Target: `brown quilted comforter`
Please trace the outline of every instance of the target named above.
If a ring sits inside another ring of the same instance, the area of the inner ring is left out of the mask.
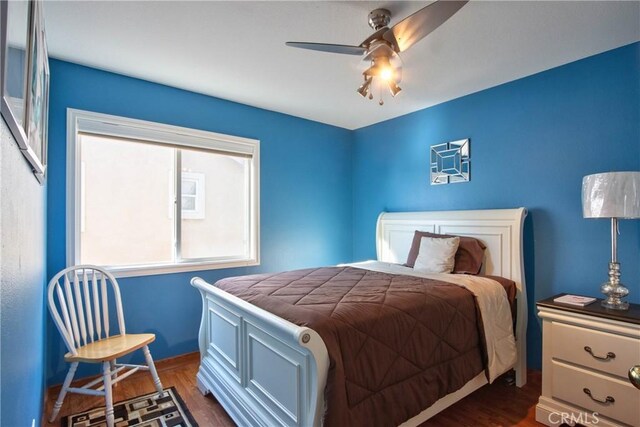
[[[217,281],[216,286],[253,304],[301,326],[308,326],[319,333],[326,345],[330,359],[325,399],[326,403],[325,426],[395,426],[416,415],[445,395],[457,390],[483,370],[483,347],[475,300],[472,294],[462,287],[429,279],[384,273],[349,267],[327,267],[270,274],[236,277]]]

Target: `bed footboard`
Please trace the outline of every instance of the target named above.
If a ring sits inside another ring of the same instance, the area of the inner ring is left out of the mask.
[[[245,426],[321,426],[324,409],[324,391],[329,363],[326,347],[319,335],[312,329],[293,324],[209,284],[196,276],[190,283],[201,292],[203,304],[199,338],[201,362],[197,377],[198,387],[203,394],[212,393],[238,425]]]

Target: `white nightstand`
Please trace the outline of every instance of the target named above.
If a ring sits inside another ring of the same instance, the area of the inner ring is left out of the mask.
[[[599,300],[585,307],[579,307],[556,303],[552,300],[558,296],[537,303],[538,313],[543,322],[543,360],[542,393],[536,408],[536,421],[549,426],[565,423],[572,425],[577,423],[588,426],[629,426],[640,427],[640,391],[631,384],[627,376],[629,370],[632,366],[640,364],[640,305],[632,304],[629,311],[615,311],[602,308]]]

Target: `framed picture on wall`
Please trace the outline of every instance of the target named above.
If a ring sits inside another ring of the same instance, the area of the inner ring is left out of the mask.
[[[33,31],[31,35],[30,57],[28,74],[27,115],[27,124],[28,146],[25,155],[33,167],[36,174],[40,174],[44,180],[46,164],[47,142],[48,109],[49,81],[50,77],[48,61],[48,52],[46,42],[42,2],[38,1],[34,5],[34,20]]]
[[[28,149],[28,143],[26,127],[26,109],[27,87],[28,57],[32,21],[33,3],[29,1],[25,2],[2,2],[0,4],[0,15],[1,19],[0,26],[0,64],[2,68],[2,80],[0,84],[0,107],[1,113],[12,133],[20,149],[24,150]]]
[[[42,1],[1,1],[0,6],[0,66],[2,70],[0,81],[0,110],[20,149],[30,164],[39,182],[44,183],[46,169],[49,87],[49,71]]]

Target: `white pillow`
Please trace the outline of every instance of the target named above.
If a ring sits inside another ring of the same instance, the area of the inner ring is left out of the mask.
[[[459,246],[460,241],[459,237],[445,238],[434,238],[424,236],[421,239],[418,255],[414,265],[414,270],[429,273],[450,273],[453,271],[455,262],[455,255]]]

